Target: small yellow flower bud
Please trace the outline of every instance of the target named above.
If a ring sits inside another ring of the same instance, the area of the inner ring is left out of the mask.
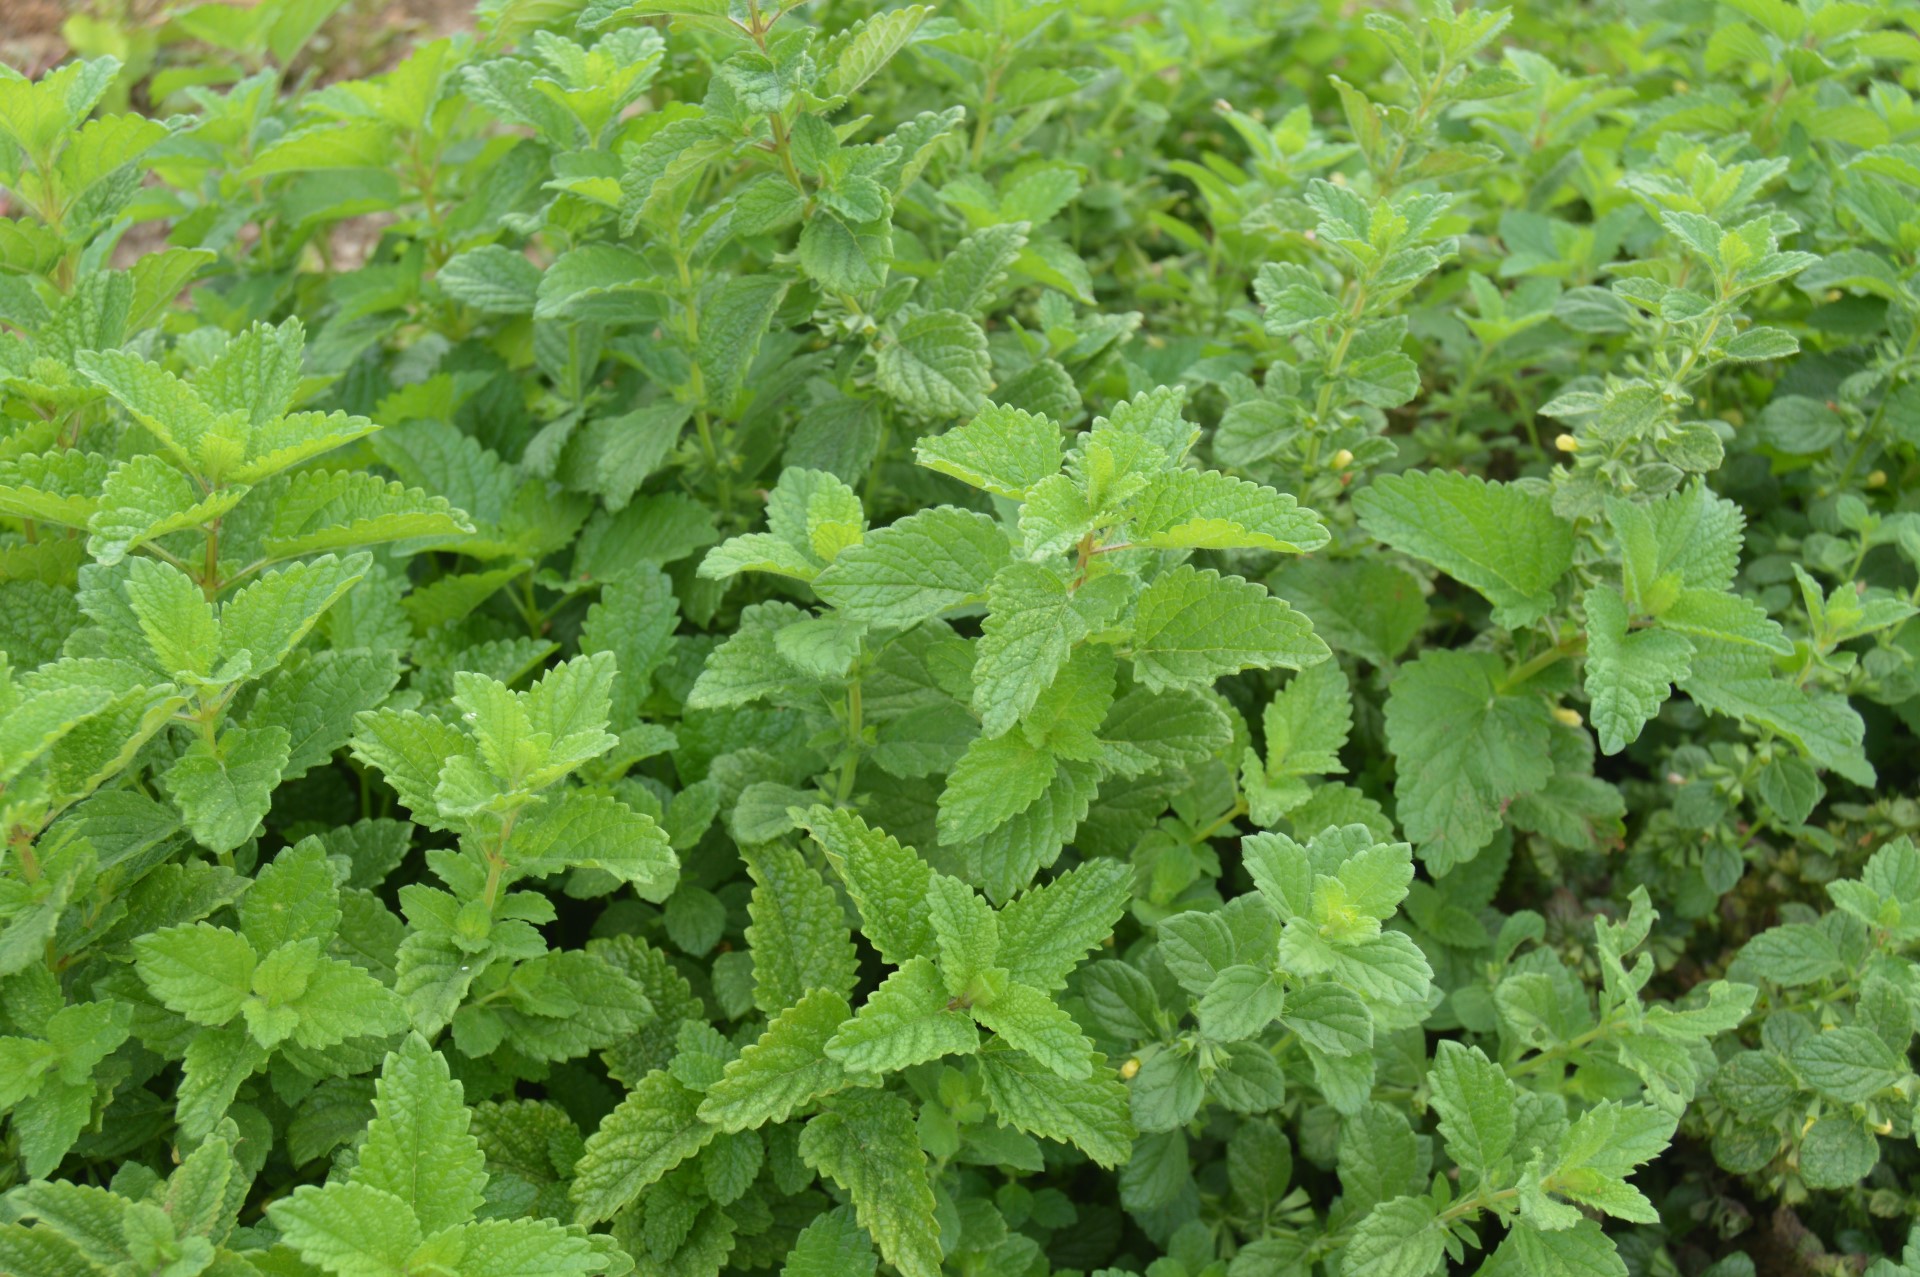
[[[1564,452],[1576,452],[1580,446],[1578,439],[1570,434],[1561,434],[1554,440],[1554,445],[1557,450]]]
[[[1884,470],[1876,469],[1869,474],[1865,481],[1865,486],[1870,489],[1882,487],[1888,482],[1888,476]]]
[[[1556,721],[1567,727],[1579,727],[1583,720],[1581,715],[1578,711],[1568,707],[1554,707],[1551,712]]]
[[[1330,469],[1341,470],[1352,464],[1355,455],[1348,449],[1342,448],[1335,453],[1330,460]]]
[[[1118,1071],[1120,1077],[1124,1080],[1130,1080],[1140,1072],[1141,1064],[1137,1057],[1127,1059]]]

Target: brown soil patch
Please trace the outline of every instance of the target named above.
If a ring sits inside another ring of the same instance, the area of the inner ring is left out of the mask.
[[[308,50],[327,79],[374,74],[404,54],[408,40],[431,38],[472,27],[473,0],[348,0],[314,39]],[[0,63],[33,76],[63,61],[71,53],[60,31],[70,14],[117,15],[122,23],[157,26],[163,24],[169,12],[187,7],[196,0],[0,0]],[[186,49],[177,46],[161,55],[170,61],[192,56]],[[248,5],[253,0],[224,0],[229,3]]]

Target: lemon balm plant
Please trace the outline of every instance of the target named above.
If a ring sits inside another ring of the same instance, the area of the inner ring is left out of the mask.
[[[148,63],[77,59],[35,78],[0,70],[0,1260],[5,1273],[902,1277],[1406,1277],[1779,1271],[1909,1273],[1915,1260],[1915,729],[1920,723],[1916,17],[1911,5],[1747,0],[1654,13],[1553,0],[1519,8],[964,1],[498,0],[358,80],[327,66],[328,0],[280,0],[250,12],[183,9]]]

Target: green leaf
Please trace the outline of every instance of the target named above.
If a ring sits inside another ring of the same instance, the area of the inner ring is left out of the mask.
[[[831,865],[842,880],[861,915],[863,935],[889,964],[903,967],[912,959],[931,952],[935,943],[927,904],[933,871],[911,848],[905,847],[884,831],[871,828],[857,815],[842,809],[815,806],[806,813],[800,825],[820,843]]]
[[[89,554],[104,565],[120,562],[132,551],[171,533],[212,524],[235,508],[251,489],[240,484],[202,494],[188,477],[156,455],[144,454],[123,461],[108,474],[100,493],[100,504],[87,519]]]
[[[1513,1226],[1480,1271],[1486,1277],[1627,1277],[1628,1268],[1616,1251],[1613,1241],[1592,1220],[1580,1219],[1569,1228],[1549,1231],[1524,1224]]]
[[[698,1110],[700,1118],[729,1133],[783,1121],[814,1100],[862,1080],[824,1053],[830,1040],[852,1014],[844,995],[818,987],[784,1009],[771,1020],[757,1041],[745,1047],[706,1091]]]
[[[309,1263],[341,1277],[393,1277],[406,1271],[409,1259],[421,1240],[421,1229],[407,1203],[389,1193],[361,1183],[337,1182],[321,1186],[305,1185],[268,1207],[268,1214],[284,1241]]]
[[[1316,983],[1294,990],[1288,997],[1281,1019],[1288,1028],[1299,1036],[1302,1042],[1322,1057],[1363,1058],[1370,1055],[1374,1042],[1374,1024],[1365,1002],[1349,989],[1333,983]],[[1317,1060],[1316,1067],[1325,1067]]]
[[[1195,1007],[1201,1032],[1210,1039],[1221,1042],[1242,1040],[1259,1034],[1280,1017],[1287,1004],[1281,986],[1272,971],[1249,965],[1233,965],[1222,970],[1213,978]],[[1316,1046],[1322,1043],[1311,1038],[1311,1011],[1301,1017],[1310,1024],[1305,1033],[1289,1019],[1289,1027]],[[1369,1030],[1372,1022],[1363,1021]]]
[[[901,324],[891,343],[880,350],[877,363],[878,383],[882,391],[907,412],[933,417],[969,415],[980,410],[991,381],[986,335],[969,316],[949,309],[915,313]]]
[[[1360,1221],[1345,1250],[1342,1270],[1345,1277],[1425,1277],[1440,1270],[1445,1254],[1446,1230],[1438,1221],[1434,1207],[1426,1198],[1406,1196],[1379,1204]]]
[[[858,961],[841,904],[819,872],[793,848],[780,842],[742,848],[741,855],[755,884],[749,905],[750,922],[745,933],[753,957],[755,1005],[771,1016],[816,990],[825,989],[844,997],[852,992],[857,978]]]
[[[487,1178],[479,1145],[469,1130],[471,1114],[464,1104],[462,1086],[451,1078],[446,1061],[416,1032],[386,1057],[375,1091],[374,1114],[349,1181],[387,1193],[407,1204],[423,1230],[430,1232],[467,1222],[481,1203]]]
[[[1753,600],[1719,590],[1685,589],[1658,614],[1661,627],[1689,637],[1757,648],[1780,655],[1790,654],[1792,647],[1778,624]]]
[[[861,543],[849,546],[813,581],[817,594],[844,615],[869,625],[904,629],[958,606],[983,601],[996,574],[1008,561],[1008,539],[992,519],[977,513],[941,506],[919,512],[867,535]]]
[[[837,42],[837,55],[827,69],[821,85],[823,97],[841,97],[850,95],[884,67],[912,38],[917,29],[934,10],[930,5],[912,5],[878,14],[854,24]]]
[[[1494,620],[1511,629],[1535,622],[1555,606],[1555,585],[1572,564],[1572,527],[1553,512],[1548,495],[1512,484],[1489,483],[1476,476],[1432,471],[1378,477],[1353,498],[1364,529],[1396,549],[1424,560],[1480,592],[1494,605]]]
[[[280,853],[261,870],[236,909],[247,940],[261,953],[310,938],[325,944],[333,938],[341,917],[339,898],[327,852],[318,838],[309,838]]]
[[[442,496],[430,496],[419,488],[356,471],[303,470],[289,477],[276,494],[262,548],[274,560],[397,541],[410,546],[454,542],[475,530],[471,520]]]
[[[525,315],[533,312],[541,275],[540,269],[525,255],[496,244],[467,250],[450,258],[434,277],[440,288],[456,300],[486,314]]]
[[[1334,649],[1389,668],[1423,630],[1429,613],[1419,580],[1407,569],[1378,556],[1351,560],[1332,560],[1316,557],[1288,563],[1283,571],[1269,581],[1270,589],[1313,620],[1316,632]]]
[[[1092,1046],[1070,1014],[1042,992],[1018,983],[1011,983],[989,1003],[975,1004],[972,1014],[1005,1043],[1025,1053],[1065,1079],[1074,1080],[1091,1077],[1095,1059]]]
[[[1313,633],[1310,622],[1263,588],[1239,578],[1184,564],[1158,576],[1139,597],[1134,617],[1133,650],[1135,675],[1151,690],[1210,686],[1216,678],[1250,668],[1302,668],[1326,659],[1329,650]]]
[[[718,1130],[698,1117],[702,1094],[689,1088],[665,1072],[653,1072],[640,1080],[590,1137],[576,1167],[569,1195],[575,1209],[575,1223],[588,1224],[609,1219],[633,1202],[650,1185],[705,1146]]]
[[[1214,471],[1178,469],[1154,476],[1128,510],[1133,543],[1159,549],[1259,549],[1285,553],[1305,553],[1324,547],[1330,535],[1315,513],[1298,507],[1292,496]]]
[[[798,261],[808,277],[830,292],[860,294],[878,289],[884,284],[893,256],[891,225],[885,219],[863,224],[851,224],[832,212],[821,208],[808,220],[798,244]]]
[[[850,1207],[843,1206],[818,1214],[798,1235],[781,1270],[781,1277],[873,1277],[878,1262],[870,1240]]]
[[[1075,1145],[1100,1165],[1111,1169],[1128,1160],[1135,1132],[1130,1113],[1127,1090],[1100,1056],[1093,1056],[1091,1075],[1082,1079],[1067,1078],[1029,1055],[995,1042],[980,1052],[982,1088],[995,1114],[1009,1126],[1029,1134]]]
[[[1198,768],[1223,751],[1232,741],[1232,725],[1218,701],[1209,695],[1188,691],[1159,693],[1138,689],[1116,700],[1099,729],[1099,737],[1105,748],[1104,763],[1124,775],[1146,775],[1166,769]]]
[[[183,675],[204,677],[211,671],[219,644],[219,628],[212,608],[194,582],[178,569],[154,559],[138,558],[129,563],[125,587],[127,600],[152,650],[156,666],[171,678]]]
[[[527,876],[543,876],[571,867],[596,869],[632,886],[640,897],[659,903],[671,895],[678,880],[679,863],[666,833],[652,817],[606,795],[572,792],[516,824],[506,848],[507,860]]]
[[[288,731],[278,726],[254,728],[229,727],[211,747],[199,739],[161,775],[160,781],[199,843],[216,852],[229,852],[251,836],[270,807],[272,793],[283,773],[290,751]]]
[[[716,412],[727,413],[760,347],[760,343],[786,291],[787,281],[772,275],[746,275],[728,279],[701,310],[695,363],[704,380],[705,402]]]
[[[934,935],[939,967],[948,992],[956,997],[965,996],[976,980],[994,970],[1000,946],[999,923],[990,905],[969,885],[949,875],[936,873],[931,880],[928,898],[929,918]]]
[[[1339,751],[1346,744],[1352,725],[1352,699],[1346,678],[1337,663],[1330,661],[1301,670],[1269,703],[1261,718],[1266,740],[1266,774],[1271,778],[1343,774],[1346,770],[1339,760]]]
[[[886,1092],[855,1091],[828,1100],[826,1110],[809,1121],[800,1138],[799,1151],[805,1162],[848,1192],[858,1218],[886,1259],[905,1277],[939,1277],[942,1255],[934,1198],[911,1107],[903,1098]]]
[[[1604,1102],[1582,1114],[1562,1137],[1557,1159],[1540,1182],[1541,1189],[1630,1222],[1651,1223],[1659,1217],[1654,1205],[1624,1178],[1638,1165],[1651,1159],[1666,1148],[1675,1130],[1676,1118],[1650,1106]]]
[[[1051,751],[1035,746],[1020,732],[993,738],[976,737],[951,772],[939,800],[939,830],[941,841],[952,846],[984,837],[1033,805],[1047,790],[1054,780],[1056,761]]]
[[[1584,600],[1588,621],[1588,646],[1584,687],[1590,702],[1590,716],[1604,752],[1616,753],[1634,740],[1670,694],[1672,682],[1687,678],[1694,649],[1683,636],[1658,629],[1630,630],[1626,606],[1612,588],[1601,586],[1588,591]]]
[[[1912,1074],[1903,1056],[1896,1055],[1880,1036],[1864,1026],[1842,1026],[1807,1036],[1794,1043],[1789,1057],[1800,1078],[1813,1089],[1843,1104],[1863,1103]]]
[[[232,1021],[251,993],[257,955],[241,934],[203,922],[190,925],[171,927],[138,937],[135,942],[136,968],[146,985],[163,1004],[198,1024],[217,1027]]]
[[[1019,258],[1028,241],[1028,225],[1017,221],[975,230],[952,249],[943,260],[929,286],[926,302],[932,309],[982,315],[1005,280],[1007,272]]]
[[[1076,594],[1057,571],[1034,563],[1014,562],[995,574],[988,591],[989,616],[984,620],[973,675],[972,706],[981,717],[984,735],[990,739],[1006,732],[1033,707],[1067,659],[1073,646],[1109,620],[1118,601],[1112,589],[1090,586]]]
[[[320,619],[322,615],[367,574],[372,558],[361,552],[339,559],[331,554],[263,576],[234,595],[221,609],[219,660],[225,662],[244,652],[249,657],[251,673],[257,677],[279,665]]]
[[[1014,408],[990,405],[970,421],[945,433],[921,438],[915,448],[916,461],[923,466],[989,492],[1016,500],[1024,500],[1035,485],[1059,472],[1063,455],[1061,428],[1046,417]]]
[[[1513,1086],[1503,1071],[1476,1047],[1462,1047],[1458,1042],[1440,1041],[1428,1077],[1433,1106],[1439,1117],[1439,1130],[1454,1160],[1487,1178],[1512,1148],[1516,1133],[1516,1100]]]
[[[1505,668],[1498,658],[1486,653],[1433,650],[1403,668],[1391,687],[1385,709],[1386,737],[1398,767],[1395,787],[1400,823],[1436,872],[1472,859],[1496,834],[1504,808],[1513,798],[1541,789],[1553,777],[1549,746],[1551,720],[1545,703],[1524,689],[1517,696],[1501,689]]]
[[[1769,655],[1756,647],[1697,637],[1688,676],[1679,686],[1704,710],[1761,725],[1794,743],[1815,762],[1867,787],[1875,783],[1877,773],[1862,751],[1865,725],[1844,696],[1806,689],[1776,671]]]
[[[949,1005],[952,1000],[932,958],[914,957],[895,971],[870,995],[855,1015],[836,1031],[825,1047],[826,1055],[852,1073],[873,1074],[892,1072],[950,1054],[970,1054],[979,1048],[978,1034],[968,1013]]]
[[[1092,860],[1014,898],[998,911],[999,957],[1013,980],[1050,994],[1064,987],[1069,973],[1111,933],[1132,898],[1134,876],[1131,867],[1118,860]]]
[[[591,1238],[566,1229],[551,1220],[526,1218],[518,1219],[488,1219],[464,1226],[457,1234],[462,1251],[458,1266],[461,1277],[522,1277],[535,1272],[565,1277],[602,1271],[608,1264],[605,1256]]]

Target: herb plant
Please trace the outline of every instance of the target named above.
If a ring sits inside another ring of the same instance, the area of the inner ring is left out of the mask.
[[[28,1277],[622,1277],[1431,1277],[1920,1273],[1915,1027],[1920,1026],[1920,113],[1920,6],[1821,0],[1526,4],[950,0],[482,0],[466,33],[413,43],[365,77],[329,62],[339,0],[171,6],[157,29],[71,28],[94,55],[0,85],[0,1272]]]

